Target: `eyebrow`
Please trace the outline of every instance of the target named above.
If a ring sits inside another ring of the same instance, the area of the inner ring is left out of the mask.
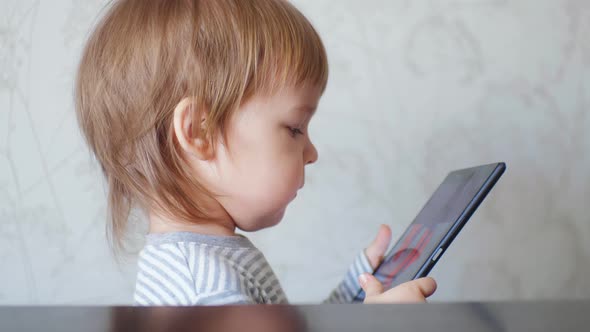
[[[308,113],[313,116],[316,110],[318,108],[313,106],[307,105],[303,105],[294,108],[293,111],[298,111]]]

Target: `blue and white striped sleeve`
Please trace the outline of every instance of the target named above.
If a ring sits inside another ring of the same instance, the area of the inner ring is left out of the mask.
[[[358,278],[362,273],[373,273],[373,269],[370,264],[363,249],[357,256],[347,272],[344,279],[331,293],[329,297],[321,303],[350,303],[361,289]]]

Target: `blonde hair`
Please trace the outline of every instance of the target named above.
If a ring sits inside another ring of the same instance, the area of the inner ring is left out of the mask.
[[[255,94],[271,94],[284,85],[314,84],[324,91],[328,75],[327,56],[320,38],[308,20],[294,7],[284,0],[122,0],[112,2],[86,43],[79,67],[76,84],[76,112],[79,125],[87,143],[100,164],[108,186],[108,213],[107,232],[112,248],[117,252],[122,249],[129,215],[133,207],[156,208],[167,215],[186,222],[208,216],[193,195],[195,191],[211,196],[190,173],[188,165],[181,155],[173,130],[173,110],[184,97],[194,97],[200,106],[190,110],[193,119],[205,118],[205,126],[200,135],[210,141],[225,134],[228,120],[237,108]],[[193,135],[200,129],[193,127]]]

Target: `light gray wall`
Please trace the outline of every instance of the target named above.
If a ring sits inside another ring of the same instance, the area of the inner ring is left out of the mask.
[[[590,2],[583,0],[366,0],[298,0],[293,2],[313,21],[326,43],[331,63],[330,83],[310,131],[320,152],[320,161],[308,171],[307,184],[279,226],[249,236],[266,253],[292,302],[319,302],[335,286],[356,252],[369,243],[381,222],[390,224],[397,239],[450,169],[503,160],[509,165],[505,175],[432,272],[440,287],[432,301],[590,298],[590,218],[586,208],[590,200],[590,116],[587,109],[590,104]],[[73,111],[72,92],[73,76],[82,44],[104,1],[3,1],[0,9],[0,304],[130,303],[135,274],[134,259],[118,268],[110,255],[104,238],[105,196],[99,172],[79,136]]]

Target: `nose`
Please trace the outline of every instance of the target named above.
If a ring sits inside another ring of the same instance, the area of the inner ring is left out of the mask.
[[[305,150],[304,151],[304,157],[305,163],[306,165],[315,163],[318,159],[319,155],[317,150],[312,142],[308,140],[308,143]]]

